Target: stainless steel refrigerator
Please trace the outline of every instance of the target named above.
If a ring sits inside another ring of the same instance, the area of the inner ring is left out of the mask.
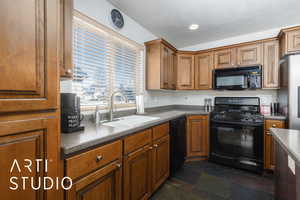
[[[292,129],[296,129],[300,130],[300,54],[296,55],[291,55],[286,57],[280,61],[280,89],[278,93],[278,100],[280,104],[280,109],[281,113],[287,117],[288,123],[288,128]]]

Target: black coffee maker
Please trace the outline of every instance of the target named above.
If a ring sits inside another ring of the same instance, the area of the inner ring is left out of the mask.
[[[73,93],[61,93],[61,131],[64,133],[70,133],[78,131],[84,130],[84,126],[80,126],[80,122],[82,121],[83,117],[80,112],[80,98]]]

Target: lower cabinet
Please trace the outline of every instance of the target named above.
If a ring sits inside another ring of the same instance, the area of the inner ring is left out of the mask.
[[[120,161],[116,161],[96,171],[74,183],[71,190],[67,191],[66,198],[68,200],[122,200],[122,171]]]
[[[190,159],[196,159],[207,158],[209,154],[209,119],[207,115],[196,115],[192,116],[188,116],[187,121],[187,158]]]
[[[279,120],[265,120],[264,142],[264,168],[268,170],[274,170],[275,168],[275,146],[273,137],[270,132],[270,128],[285,128],[285,121]]]
[[[35,180],[42,179],[46,176],[53,178],[57,177],[58,142],[58,118],[45,116],[37,116],[37,119],[32,115],[28,120],[26,115],[20,116],[21,120],[9,119],[5,122],[0,121],[0,164],[1,168],[0,173],[0,181],[1,199],[13,200],[26,199],[30,200],[57,199],[57,190],[42,190],[43,186],[36,184],[37,189],[35,191],[31,186],[31,180]],[[47,172],[45,169],[46,165],[44,159],[48,159]],[[37,164],[36,159],[42,159],[38,166]],[[27,179],[23,179],[23,177],[27,177]]]
[[[124,200],[141,200],[148,199],[151,194],[151,167],[152,161],[151,157],[151,152],[152,146],[148,145],[140,149],[131,153],[127,156],[125,156],[124,161]]]
[[[170,171],[170,159],[169,161],[170,155],[170,140],[169,135],[168,135],[164,137],[155,141],[154,140],[153,149],[153,172],[152,177],[153,191],[154,191],[169,177]]]
[[[149,199],[153,192],[168,178],[170,171],[170,152],[169,123],[165,123],[128,136],[122,140],[118,140],[77,155],[70,157],[65,160],[66,171],[65,175],[71,177],[73,182],[72,188],[65,193],[65,200],[145,200]]]

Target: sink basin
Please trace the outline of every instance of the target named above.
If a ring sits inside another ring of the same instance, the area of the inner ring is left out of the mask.
[[[138,115],[133,115],[129,116],[123,117],[116,121],[108,122],[102,124],[104,125],[113,127],[117,127],[122,126],[122,127],[127,126],[134,126],[145,123],[160,119],[159,118],[159,117],[142,116]]]

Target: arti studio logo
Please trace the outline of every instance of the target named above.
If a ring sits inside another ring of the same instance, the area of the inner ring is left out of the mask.
[[[54,190],[52,189],[58,190],[62,187],[65,191],[71,189],[72,185],[72,179],[69,177],[58,178],[60,177],[36,176],[42,172],[48,173],[49,165],[48,159],[42,160],[44,159],[34,159],[36,160],[25,159],[22,163],[15,159],[14,159],[10,169],[10,174],[17,174],[15,173],[23,174],[21,169],[26,170],[26,174],[32,174],[32,176],[11,176],[10,181],[9,190],[17,190],[19,189],[24,190],[32,188],[34,190],[41,190],[39,189],[48,190]]]

